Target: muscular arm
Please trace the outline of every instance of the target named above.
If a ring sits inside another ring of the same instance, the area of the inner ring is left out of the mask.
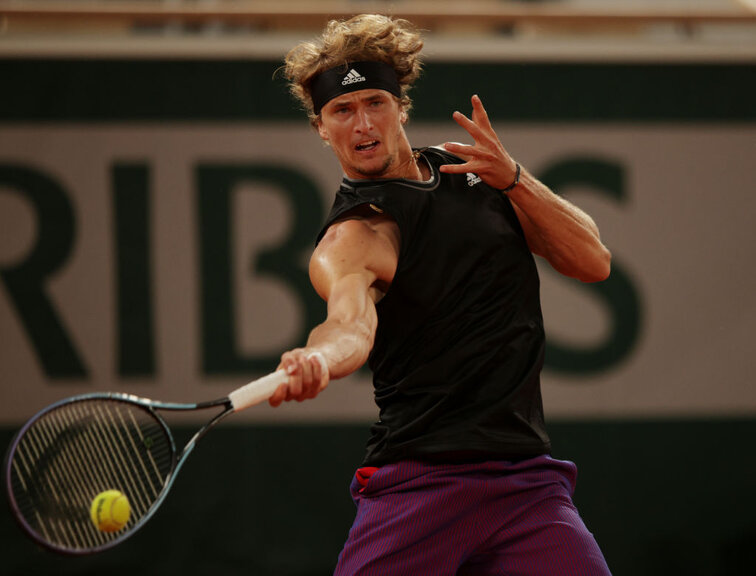
[[[526,170],[521,168],[520,183],[507,193],[513,204],[531,251],[545,258],[559,272],[586,282],[603,280],[609,275],[611,254],[601,241],[596,224],[586,213],[555,194]],[[499,189],[507,188],[514,181],[516,164],[502,145],[493,129],[480,99],[476,96],[472,97],[473,111],[472,120],[457,111],[453,118],[475,139],[475,145],[471,146],[448,142],[444,147],[467,161],[463,164],[442,166],[441,170],[448,173],[474,172],[488,184]]]
[[[592,218],[580,209],[558,196],[523,168],[521,172],[520,184],[510,191],[508,195],[514,207],[531,251],[547,259],[554,269],[563,274],[587,282],[602,281],[609,275],[611,255],[600,239],[598,228]]]
[[[327,386],[329,380],[343,377],[359,369],[366,361],[373,345],[377,324],[376,302],[382,294],[378,287],[389,285],[395,272],[398,255],[398,233],[394,225],[386,220],[371,221],[358,219],[348,219],[332,225],[313,254],[310,264],[310,275],[314,288],[327,302],[327,318],[311,331],[305,347],[283,353],[279,366],[290,373],[289,383],[281,386],[269,402],[275,406],[286,400],[302,400],[314,397]],[[317,358],[318,354],[324,361],[324,367]]]

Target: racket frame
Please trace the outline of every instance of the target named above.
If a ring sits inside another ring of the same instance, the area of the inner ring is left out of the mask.
[[[159,401],[130,394],[114,392],[100,392],[83,394],[63,399],[44,408],[27,421],[13,438],[6,453],[3,468],[5,475],[5,487],[12,514],[24,532],[42,547],[64,555],[81,556],[104,551],[122,542],[140,529],[154,514],[165,499],[179,471],[199,440],[228,415],[244,410],[270,398],[277,388],[288,380],[288,373],[284,370],[279,370],[248,383],[233,391],[226,397],[198,403],[176,403]],[[13,494],[11,469],[15,452],[26,432],[42,417],[63,406],[88,400],[108,400],[126,403],[146,409],[159,424],[168,439],[171,453],[171,466],[160,492],[143,516],[131,527],[112,540],[91,548],[76,548],[64,547],[51,542],[30,526],[23,516]],[[205,410],[219,407],[224,408],[197,430],[178,455],[175,439],[170,427],[158,411],[182,412]]]
[[[122,542],[136,532],[150,520],[165,499],[181,467],[200,439],[224,418],[235,411],[229,397],[198,403],[176,403],[157,401],[125,393],[107,392],[109,393],[88,393],[67,398],[51,404],[36,414],[23,425],[13,438],[6,453],[3,466],[5,477],[5,486],[12,515],[25,533],[35,542],[45,548],[67,556],[82,556],[102,552]],[[73,548],[57,545],[43,536],[28,523],[21,512],[13,493],[11,471],[14,455],[26,432],[43,417],[64,406],[92,400],[107,400],[139,406],[147,411],[156,421],[169,441],[171,456],[171,465],[160,492],[148,509],[136,523],[117,537],[98,546],[90,548]],[[199,428],[187,442],[179,455],[173,432],[159,411],[186,412],[217,408],[225,408]]]

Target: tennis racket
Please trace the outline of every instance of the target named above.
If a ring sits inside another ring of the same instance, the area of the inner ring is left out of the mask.
[[[44,409],[28,421],[15,436],[9,448],[4,467],[7,492],[12,512],[22,529],[35,541],[46,548],[67,555],[91,554],[111,548],[136,532],[151,518],[167,495],[180,469],[199,439],[226,416],[267,400],[288,377],[285,371],[279,370],[244,386],[217,400],[193,404],[165,403],[122,393],[92,393],[64,399]],[[114,532],[101,531],[90,518],[90,508],[97,495],[108,490],[118,490],[128,498],[131,510],[125,526]],[[158,411],[191,411],[215,408],[223,408],[196,432],[179,454],[170,429]]]

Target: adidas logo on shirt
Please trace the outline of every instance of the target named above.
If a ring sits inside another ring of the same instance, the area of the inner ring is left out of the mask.
[[[467,182],[470,187],[482,182],[482,180],[480,177],[473,173],[468,173],[466,174],[467,178]]]
[[[347,75],[343,78],[342,85],[347,85],[366,81],[366,78],[358,73],[355,69],[351,69]]]

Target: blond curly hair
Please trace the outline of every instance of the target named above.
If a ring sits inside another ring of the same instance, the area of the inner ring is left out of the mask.
[[[310,89],[312,79],[319,74],[334,67],[351,62],[366,61],[379,61],[391,65],[396,73],[401,89],[400,105],[408,113],[412,103],[407,93],[421,72],[422,64],[419,54],[423,46],[423,42],[416,27],[408,21],[375,14],[361,14],[346,20],[333,20],[328,23],[322,35],[316,40],[299,44],[286,55],[283,73],[289,84],[290,91],[303,106],[313,126],[317,126],[320,117],[314,113]]]

